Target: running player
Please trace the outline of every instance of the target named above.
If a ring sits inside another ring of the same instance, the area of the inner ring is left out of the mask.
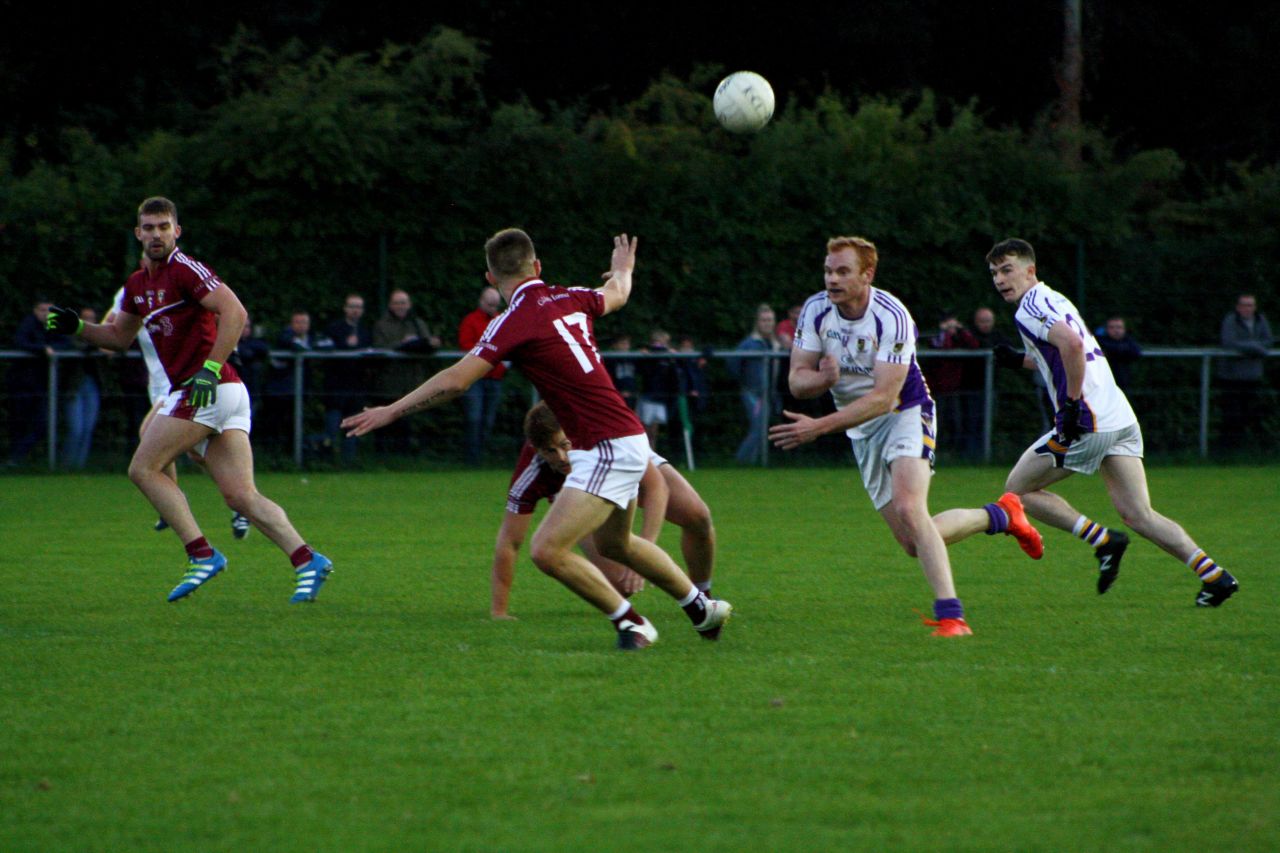
[[[91,345],[122,351],[128,348],[145,324],[172,388],[146,428],[129,466],[129,476],[185,545],[188,559],[186,574],[168,596],[170,602],[186,597],[226,568],[227,559],[207,542],[193,516],[184,493],[163,471],[177,457],[206,441],[205,466],[230,508],[243,514],[289,557],[295,571],[294,603],[313,601],[332,568],[332,562],[309,547],[292,526],[283,509],[259,493],[254,485],[248,395],[236,371],[224,362],[238,341],[247,313],[235,294],[207,267],[184,254],[176,245],[182,231],[174,203],[164,197],[151,197],[139,205],[135,235],[143,247],[142,267],[127,280],[121,307],[110,324],[85,324],[71,309],[52,308],[47,328],[65,334],[81,334]]]
[[[879,260],[875,245],[862,237],[835,237],[828,241],[824,272],[826,289],[806,300],[792,344],[789,380],[792,395],[810,399],[830,390],[838,407],[835,412],[816,419],[784,410],[790,422],[770,427],[770,438],[781,448],[790,449],[840,429],[850,437],[865,489],[907,555],[918,557],[934,596],[934,636],[961,636],[973,634],[956,593],[946,545],[981,532],[1012,534],[1027,555],[1038,560],[1043,552],[1040,534],[1027,522],[1019,498],[1010,492],[981,508],[952,509],[930,518],[927,499],[935,448],[934,405],[915,358],[917,327],[903,303],[886,291],[872,286]]]
[[[1007,364],[1037,368],[1053,394],[1056,428],[1042,436],[1025,451],[1008,476],[1006,488],[1022,496],[1029,515],[1050,525],[1071,533],[1093,546],[1098,563],[1097,591],[1104,594],[1116,580],[1129,540],[1125,533],[1110,530],[1078,512],[1066,500],[1046,488],[1074,473],[1101,473],[1113,505],[1126,525],[1187,565],[1203,583],[1194,601],[1197,606],[1218,607],[1238,590],[1237,580],[1199,548],[1179,524],[1159,514],[1151,506],[1143,461],[1143,441],[1140,427],[1125,395],[1116,384],[1106,360],[1077,308],[1064,296],[1038,280],[1034,247],[1022,239],[1007,239],[996,244],[986,256],[993,282],[1004,301],[1017,305],[1015,321],[1025,346],[1025,354],[1007,348],[997,355]]]
[[[537,502],[543,498],[553,503],[571,469],[568,452],[573,448],[545,401],[540,401],[525,414],[524,429],[526,439],[511,480],[504,518],[497,537],[492,570],[491,616],[497,619],[510,618],[507,611],[516,558],[525,537]],[[640,537],[656,543],[664,518],[682,528],[682,550],[690,579],[698,589],[709,594],[714,560],[715,540],[710,511],[692,486],[661,456],[654,452],[640,484],[637,504],[643,515]],[[591,536],[579,543],[586,554],[619,593],[628,598],[643,588],[643,580],[632,570],[599,554]]]
[[[351,435],[361,435],[417,411],[433,408],[458,396],[504,359],[519,365],[555,414],[571,444],[571,471],[559,496],[532,537],[531,556],[535,564],[606,615],[616,627],[619,649],[642,649],[658,639],[656,628],[613,588],[594,564],[574,551],[576,544],[591,533],[601,554],[626,565],[676,599],[703,638],[714,639],[733,608],[725,601],[707,598],[661,548],[631,533],[638,486],[652,454],[642,425],[617,392],[595,347],[594,319],[624,307],[630,295],[637,243],[624,234],[615,237],[607,281],[598,289],[560,287],[544,283],[532,240],[524,231],[512,228],[498,232],[485,243],[487,281],[498,289],[509,307],[489,324],[479,343],[467,354],[394,403],[364,411],[341,422]]]
[[[138,332],[137,339],[148,375],[148,397],[151,403],[151,407],[140,425],[138,433],[140,438],[170,392],[170,381],[160,361],[150,335],[144,325]],[[233,510],[231,525],[234,538],[243,539],[248,535],[251,525],[249,518]],[[115,293],[112,306],[102,320],[103,325],[111,325],[117,312],[121,311],[125,292],[124,286]],[[177,483],[177,467],[174,459],[163,470],[164,475]],[[199,447],[188,452],[188,457],[203,466],[203,448]],[[161,516],[154,524],[153,529],[158,532],[168,529],[168,524]]]

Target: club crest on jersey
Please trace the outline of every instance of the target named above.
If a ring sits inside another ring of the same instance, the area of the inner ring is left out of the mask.
[[[857,338],[856,349],[857,353],[864,353],[866,350],[866,346],[867,342],[865,338]]]

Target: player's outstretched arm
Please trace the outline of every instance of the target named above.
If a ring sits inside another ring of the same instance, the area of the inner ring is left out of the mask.
[[[47,330],[70,335],[79,335],[86,341],[94,346],[105,349],[120,351],[128,349],[142,326],[142,318],[135,315],[115,311],[108,322],[97,324],[87,324],[80,320],[78,313],[71,309],[56,307],[52,307],[45,325]]]
[[[650,542],[656,542],[660,534],[666,515],[670,492],[665,478],[653,464],[649,463],[639,486],[638,507],[642,510],[643,518],[640,537]]]
[[[605,306],[604,315],[623,307],[628,300],[632,287],[632,273],[635,267],[638,238],[629,238],[625,233],[614,237],[614,248],[612,253],[610,271],[603,275],[607,280],[599,290],[604,296]]]
[[[341,420],[340,426],[348,436],[359,436],[385,426],[409,414],[438,406],[460,395],[491,370],[493,365],[479,357],[468,354],[452,365],[436,373],[421,385],[398,400],[386,406],[371,408]]]
[[[532,514],[520,514],[507,511],[497,535],[491,573],[491,617],[495,619],[515,619],[508,612],[509,595],[513,583],[515,563],[532,518]]]

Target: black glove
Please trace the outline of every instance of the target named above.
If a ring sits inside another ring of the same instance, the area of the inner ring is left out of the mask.
[[[1010,369],[1021,369],[1024,363],[1025,355],[1022,350],[1018,350],[1006,343],[1001,342],[993,348],[994,361],[998,367]]]
[[[1063,443],[1068,445],[1081,437],[1084,431],[1080,424],[1082,401],[1078,399],[1068,399],[1063,405],[1059,414],[1060,418],[1059,436]]]
[[[46,322],[46,330],[57,334],[72,335],[79,334],[84,325],[77,312],[73,309],[54,306],[49,309]]]
[[[211,405],[216,402],[218,379],[221,365],[216,362],[206,360],[204,364],[192,377],[182,384],[191,387],[189,398],[192,405],[197,408],[201,408]]]

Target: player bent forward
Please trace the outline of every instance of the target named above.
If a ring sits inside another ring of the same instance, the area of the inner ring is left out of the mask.
[[[96,347],[125,351],[145,324],[170,383],[169,392],[143,433],[129,467],[129,476],[184,544],[188,558],[187,573],[167,597],[170,602],[186,597],[226,568],[227,559],[209,544],[195,521],[184,493],[164,472],[177,457],[208,441],[204,456],[206,468],[232,511],[243,514],[289,557],[295,570],[294,603],[313,601],[332,568],[332,562],[309,547],[293,527],[283,509],[258,492],[254,483],[248,394],[233,367],[224,363],[239,339],[247,313],[234,293],[206,266],[185,255],[175,244],[182,232],[174,203],[165,198],[153,196],[140,204],[135,235],[143,248],[142,267],[127,280],[123,299],[110,324],[84,324],[72,309],[52,308],[47,323],[50,330],[66,334],[79,334]]]
[[[946,545],[981,532],[1012,534],[1029,557],[1039,559],[1043,552],[1040,534],[1027,522],[1017,495],[1008,493],[979,509],[952,509],[930,518],[927,499],[935,448],[934,407],[915,357],[916,326],[902,301],[873,285],[879,256],[873,243],[861,237],[835,237],[828,241],[824,270],[825,290],[806,300],[793,341],[789,377],[792,395],[809,399],[830,390],[838,410],[819,419],[784,411],[791,422],[770,427],[769,435],[776,445],[787,450],[836,430],[846,430],[867,492],[907,554],[917,557],[934,594],[935,636],[960,636],[972,634],[955,589]]]
[[[1105,594],[1116,579],[1129,539],[1123,532],[1111,531],[1078,512],[1066,500],[1046,488],[1076,472],[1091,474],[1100,470],[1112,502],[1125,524],[1191,568],[1203,584],[1194,601],[1197,606],[1218,607],[1238,590],[1237,580],[1200,549],[1180,525],[1158,513],[1151,506],[1143,461],[1143,441],[1140,427],[1126,396],[1116,384],[1108,363],[1076,307],[1064,296],[1037,279],[1035,251],[1029,242],[1014,238],[997,243],[986,256],[993,283],[1005,302],[1017,305],[1015,321],[1025,346],[1025,354],[1006,346],[995,353],[1003,367],[1037,367],[1049,388],[1054,389],[1055,429],[1040,438],[1024,452],[1007,478],[1007,488],[1023,497],[1028,514],[1050,525],[1070,532],[1094,547],[1099,569],[1097,592]]]
[[[525,537],[537,502],[544,498],[553,503],[571,469],[568,453],[573,447],[546,403],[541,401],[527,412],[523,426],[526,438],[510,484],[505,515],[497,536],[491,576],[491,616],[496,619],[509,619],[508,604],[517,555]],[[686,479],[665,459],[654,453],[640,483],[637,504],[643,515],[640,538],[656,543],[664,518],[682,529],[682,551],[691,581],[704,593],[710,592],[716,539],[709,509]],[[626,566],[602,556],[591,536],[578,544],[618,592],[628,599],[643,588],[643,579]]]
[[[560,494],[534,534],[530,553],[535,564],[607,616],[616,628],[619,649],[645,648],[657,639],[656,628],[610,585],[598,568],[573,550],[578,542],[594,532],[596,547],[608,558],[624,564],[677,600],[703,638],[714,639],[733,608],[726,602],[707,598],[661,548],[633,534],[632,526],[639,483],[652,455],[643,427],[614,386],[595,347],[594,319],[624,307],[630,295],[637,243],[623,234],[615,237],[607,281],[598,289],[558,287],[541,281],[541,265],[528,234],[518,229],[505,229],[486,241],[486,279],[501,292],[508,308],[490,322],[479,342],[468,354],[392,404],[345,418],[341,425],[352,435],[362,435],[416,411],[433,408],[462,394],[501,361],[508,360],[520,367],[552,410],[574,448],[569,452],[572,469]]]

